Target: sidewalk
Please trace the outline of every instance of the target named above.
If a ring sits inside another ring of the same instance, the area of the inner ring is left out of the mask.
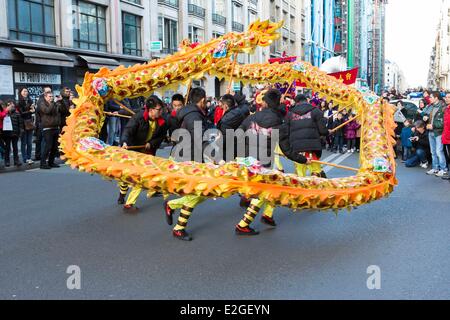
[[[32,169],[36,169],[40,167],[40,161],[36,161],[32,164],[21,164],[23,165],[18,167],[12,164],[11,162],[11,166],[9,167],[0,168],[0,175],[4,173],[9,173],[14,172],[31,170]],[[55,163],[60,165],[64,164],[64,161],[63,161],[58,158],[56,158],[55,161]]]

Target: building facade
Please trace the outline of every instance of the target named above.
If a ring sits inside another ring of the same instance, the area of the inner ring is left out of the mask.
[[[447,91],[450,90],[450,21],[450,1],[443,0],[441,6],[440,16],[436,38],[434,50],[434,57],[435,61],[433,66],[435,70],[434,74],[435,80],[436,88]]]
[[[405,78],[403,73],[399,66],[394,62],[386,59],[385,64],[385,85],[383,89],[387,91],[394,89],[398,92],[403,92],[407,89],[406,86]]]
[[[257,49],[254,55],[239,54],[238,63],[251,63],[267,61],[271,57],[281,56],[282,54],[302,56],[302,22],[305,16],[301,14],[303,0],[274,0],[270,1],[254,0],[47,0],[43,1],[29,0],[0,0],[0,4],[5,10],[0,11],[0,67],[2,71],[0,79],[0,97],[11,97],[17,95],[18,87],[27,86],[34,97],[40,96],[44,85],[50,84],[56,92],[63,86],[74,88],[76,84],[82,83],[86,72],[95,72],[102,66],[114,68],[121,64],[126,66],[146,62],[151,59],[164,57],[177,51],[180,42],[187,38],[194,42],[206,42],[232,31],[243,32],[255,19],[279,21],[284,18],[285,24],[281,31],[282,38],[270,47]],[[219,95],[224,93],[227,84],[214,78],[207,77],[194,82],[194,86],[203,86],[210,95]],[[150,52],[150,44],[155,41],[162,41],[162,51]],[[186,88],[180,87],[180,92],[184,92]]]
[[[335,16],[339,11],[335,9],[336,4],[336,0],[303,0],[303,9],[305,13],[304,26],[305,33],[304,48],[304,59],[316,66],[320,66],[327,59],[336,55],[335,49],[336,39],[336,21]],[[338,8],[343,7],[339,5]]]

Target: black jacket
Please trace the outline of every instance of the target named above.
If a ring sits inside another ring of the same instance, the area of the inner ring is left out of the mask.
[[[71,103],[69,97],[63,97],[62,99],[56,102],[57,107],[61,117],[60,123],[62,128],[63,127],[66,126],[66,119],[70,114],[70,109]]]
[[[261,154],[271,159],[273,156],[274,146],[272,146],[272,133],[273,129],[280,129],[283,122],[282,114],[275,108],[266,108],[251,115],[245,119],[239,128],[243,130],[251,138],[245,140],[245,158],[250,156],[261,161],[263,166],[267,167],[271,167],[273,161],[264,161],[260,156]],[[267,136],[267,143],[261,143],[261,135]],[[242,156],[239,153],[238,156]]]
[[[180,141],[177,144],[178,148],[182,142],[184,147],[190,145],[190,150],[186,150],[190,154],[184,154],[183,149],[179,154],[184,160],[188,160],[195,161],[195,155],[201,155],[201,158],[197,159],[199,161],[201,160],[203,163],[203,152],[205,148],[208,144],[208,141],[204,141],[203,139],[205,131],[212,127],[211,123],[208,119],[207,114],[202,111],[196,105],[190,104],[182,108],[181,108],[177,114],[177,118],[180,128],[187,130],[189,134],[189,144],[186,144],[186,142]],[[194,128],[196,122],[201,129],[197,134],[194,134]]]
[[[250,115],[250,113],[252,113],[256,112],[256,106],[253,105],[249,103],[246,99],[245,95],[244,95],[237,93],[236,93],[234,97],[237,105],[238,107],[244,115],[246,117]]]
[[[180,128],[180,123],[178,119],[177,112],[176,113],[174,109],[171,113],[167,113],[165,116],[168,126],[168,130],[169,138],[171,137],[174,131]]]
[[[19,98],[18,105],[19,110],[23,119],[24,120],[28,120],[32,119],[32,114],[33,114],[30,109],[31,109],[31,104],[32,106],[33,102],[29,97],[27,99]]]
[[[236,156],[237,152],[237,144],[235,139],[234,148],[234,152],[227,157],[227,147],[226,149],[227,142],[227,138],[226,134],[227,130],[231,130],[234,132],[242,123],[248,115],[245,110],[241,109],[240,107],[236,106],[226,112],[218,123],[216,128],[221,132],[222,154],[222,159],[226,161],[233,161]]]
[[[330,128],[330,130],[334,129],[341,125],[342,124],[346,121],[343,117],[341,120],[337,119],[334,120]],[[344,136],[344,127],[341,127],[341,128],[333,132],[333,136],[338,137]]]
[[[320,110],[307,103],[295,105],[288,113],[285,122],[282,127],[280,138],[280,147],[285,155],[292,160],[301,163],[305,163],[306,159],[302,156],[298,156],[300,152],[314,152],[318,153],[322,150],[321,136],[325,136],[328,132],[326,125],[326,120]]]
[[[161,118],[156,121],[156,127],[154,132],[149,141],[147,141],[147,138],[150,127],[149,122],[144,119],[144,111],[135,114],[128,122],[123,132],[121,139],[121,145],[125,142],[129,146],[140,146],[145,144],[150,143],[152,149],[147,153],[155,155],[157,150],[160,146],[166,135],[167,130],[167,126],[165,121]],[[135,151],[141,152],[145,152],[145,149],[139,149]]]
[[[428,132],[426,129],[423,134],[421,134],[416,130],[412,137],[416,137],[415,136],[419,137],[419,140],[417,141],[412,141],[413,147],[417,149],[422,149],[428,154],[430,154],[430,148],[429,141]]]

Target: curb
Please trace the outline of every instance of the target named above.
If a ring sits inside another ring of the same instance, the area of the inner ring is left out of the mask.
[[[31,164],[23,164],[19,167],[12,165],[9,167],[0,168],[0,174],[17,172],[26,171],[34,169],[38,169],[40,166],[40,162],[38,161]],[[59,165],[64,164],[64,161],[63,161],[59,159],[55,159],[55,163]]]

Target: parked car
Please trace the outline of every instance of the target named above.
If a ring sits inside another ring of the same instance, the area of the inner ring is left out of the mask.
[[[402,101],[403,104],[406,111],[405,117],[409,119],[414,119],[416,115],[417,111],[419,107],[419,100],[411,100],[405,99],[402,99],[398,100],[391,100],[390,103],[396,106],[398,102],[398,101]]]

